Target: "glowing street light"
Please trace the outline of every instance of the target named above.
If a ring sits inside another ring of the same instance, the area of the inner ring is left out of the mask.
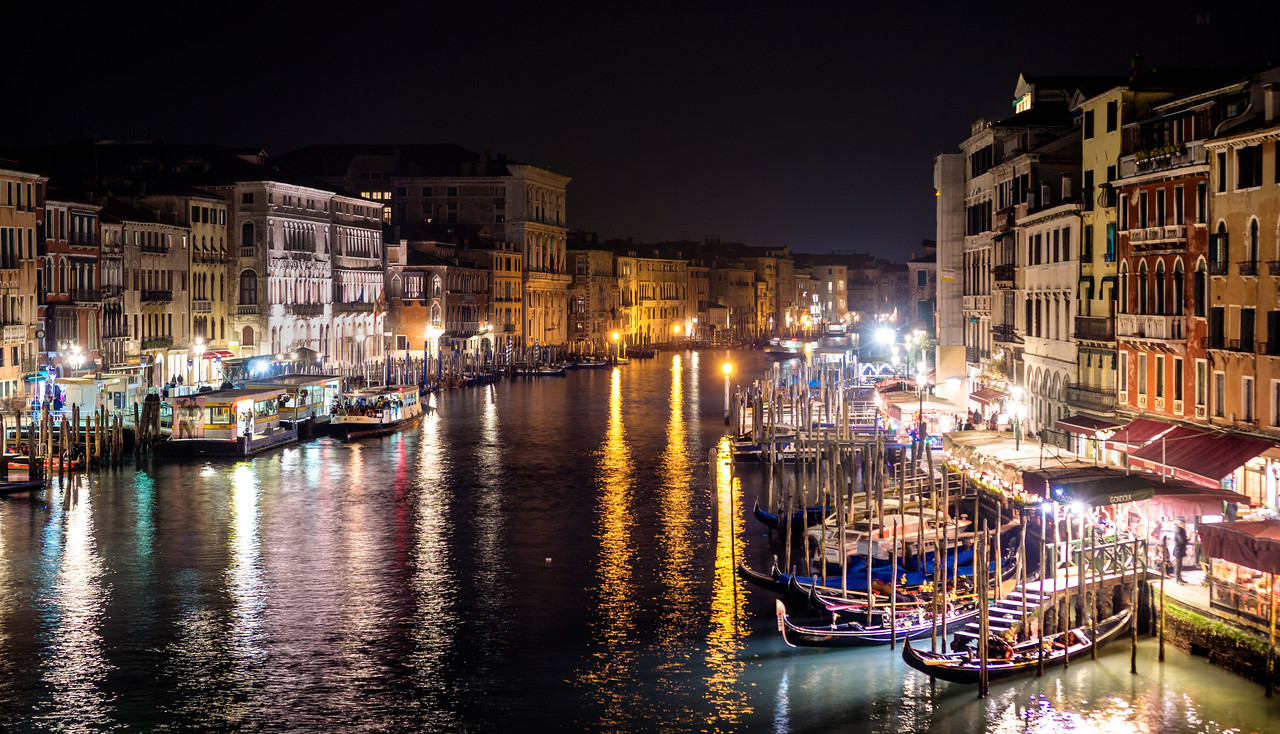
[[[877,340],[883,344],[891,344],[894,340],[895,333],[893,329],[886,327],[881,327],[876,333]]]
[[[205,347],[203,338],[197,338],[196,342],[193,349],[196,358],[195,369],[195,386],[198,387],[201,381],[201,362]]]
[[[722,366],[722,370],[725,376],[724,411],[724,416],[725,424],[728,425],[730,421],[730,378],[733,368],[732,364],[727,361]]]
[[[80,351],[80,347],[77,345],[72,345],[71,349],[72,353],[69,358],[69,361],[73,369],[73,377],[78,377],[78,371],[84,362],[84,356]]]

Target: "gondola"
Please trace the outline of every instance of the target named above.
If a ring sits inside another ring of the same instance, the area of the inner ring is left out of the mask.
[[[567,367],[563,364],[551,365],[524,367],[515,368],[515,375],[522,377],[538,377],[557,376],[562,377],[566,375]]]
[[[904,661],[913,668],[932,677],[951,682],[966,684],[978,684],[981,673],[980,662],[974,650],[949,653],[935,653],[916,649],[909,645],[904,645],[902,654]],[[987,664],[988,681],[1000,681],[1034,673],[1039,668],[1039,637],[1011,646],[1009,656],[999,658],[989,657]],[[1092,646],[1088,627],[1079,627],[1044,638],[1044,668],[1050,668],[1090,653]],[[1130,610],[1125,610],[1097,623],[1097,645],[1101,647],[1121,635],[1127,628],[1131,615]]]
[[[796,624],[789,619],[783,601],[777,600],[777,611],[784,642],[793,647],[853,647],[887,645],[892,639],[903,640],[916,639],[930,635],[935,631],[933,615],[921,607],[910,608],[905,613],[899,612],[896,625],[891,626],[887,624],[891,611],[882,607],[877,615],[878,624],[865,626],[857,622],[834,622],[830,625],[816,626],[805,626]],[[943,634],[966,623],[979,613],[976,602],[970,600],[952,609],[938,625],[938,632]]]
[[[803,510],[795,510],[791,516],[792,527],[802,527],[806,522],[810,525],[820,523],[823,517],[832,512],[830,506],[811,506]],[[762,508],[757,499],[753,509],[753,514],[760,522],[773,529],[779,529],[781,524],[781,516],[767,511]]]
[[[737,567],[737,573],[743,579],[761,588],[776,594],[787,594],[787,582],[780,579],[780,574],[775,564],[770,575],[754,570],[747,566],[745,561],[740,561]]]

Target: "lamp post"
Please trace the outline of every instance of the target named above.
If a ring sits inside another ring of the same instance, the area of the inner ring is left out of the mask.
[[[730,377],[733,367],[730,362],[726,361],[722,366],[722,370],[725,376],[724,411],[724,421],[727,426],[730,422]]]
[[[1015,451],[1020,449],[1020,418],[1025,415],[1026,406],[1022,404],[1022,389],[1016,386],[1011,389],[1011,394],[1013,402],[1011,412],[1013,417],[1015,440]]]
[[[918,427],[918,439],[920,443],[922,453],[926,437],[925,421],[923,413],[923,400],[926,378],[925,372],[926,364],[922,359],[917,365],[916,379],[919,398]]]
[[[84,355],[81,353],[78,345],[71,345],[72,354],[68,357],[73,370],[73,377],[78,377],[78,371],[83,363],[84,361]]]
[[[611,338],[614,344],[615,352],[614,359],[616,363],[620,357],[620,348],[619,344],[620,334],[616,331],[611,333]]]
[[[198,388],[201,381],[201,366],[202,356],[205,350],[205,347],[203,338],[197,338],[195,345],[193,349],[196,357],[195,370],[195,376],[194,385]]]

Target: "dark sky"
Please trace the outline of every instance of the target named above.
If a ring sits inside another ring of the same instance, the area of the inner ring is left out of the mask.
[[[909,3],[794,3],[701,5],[529,3],[512,5],[461,0],[450,4],[424,2],[402,11],[383,3],[261,3],[244,7],[167,3],[150,16],[119,2],[78,14],[59,4],[33,3],[10,27],[30,30],[7,34],[6,75],[26,99],[0,113],[0,143],[26,145],[83,137],[217,143],[265,148],[270,154],[322,142],[453,142],[546,167],[573,177],[568,196],[569,225],[602,235],[648,241],[717,235],[727,240],[813,252],[867,251],[901,260],[934,232],[933,156],[956,150],[975,118],[1007,115],[1018,73],[1126,75],[1131,55],[1144,54],[1148,66],[1279,61],[1275,3],[1080,3],[948,4],[941,10]],[[1245,13],[1257,4],[1270,6],[1266,18]],[[1209,25],[1197,25],[1197,12],[1207,9]],[[13,63],[25,51],[32,63]]]

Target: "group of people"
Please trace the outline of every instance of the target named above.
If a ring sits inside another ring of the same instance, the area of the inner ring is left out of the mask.
[[[399,398],[394,398],[387,396],[380,396],[371,402],[363,398],[357,398],[353,400],[340,397],[335,397],[331,407],[331,414],[340,415],[363,416],[373,415],[389,408],[395,409],[403,407],[403,401]]]

